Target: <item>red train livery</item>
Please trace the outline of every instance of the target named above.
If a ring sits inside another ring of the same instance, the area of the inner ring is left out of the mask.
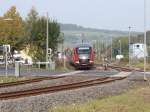
[[[74,48],[73,47],[72,58],[73,65],[77,68],[92,68],[94,64],[94,52],[93,48],[89,45],[85,45],[83,44],[81,45]]]

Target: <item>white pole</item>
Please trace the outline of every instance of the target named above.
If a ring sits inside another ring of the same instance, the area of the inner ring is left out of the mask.
[[[111,62],[112,60],[112,36],[111,38]]]
[[[102,54],[102,60],[104,60],[104,42],[102,38],[102,50],[101,48],[102,52],[101,51]],[[103,64],[104,66],[104,61]]]
[[[101,41],[99,39],[99,61],[101,58]]]
[[[146,75],[146,35],[147,37],[146,32],[147,28],[146,30],[146,23],[147,25],[146,21],[147,23],[146,14],[146,7],[147,9],[146,4],[146,0],[144,0],[144,80],[147,80]]]
[[[120,56],[122,54],[121,47],[121,40],[119,40],[120,46]]]
[[[130,50],[131,38],[131,26],[127,27],[129,28],[129,40],[128,38],[129,43],[128,41],[129,47],[128,45],[129,49],[129,58],[128,56],[129,60],[129,68],[131,64],[130,57]]]
[[[47,13],[47,26],[46,24],[47,29],[46,27],[47,31],[46,42],[46,62],[48,62],[48,46],[49,48],[48,43],[49,31],[48,21],[49,23],[48,18],[49,20],[48,15],[48,11]],[[48,69],[48,64],[46,64],[46,69]]]
[[[106,55],[106,60],[107,58],[107,41],[105,39],[105,47],[106,51],[105,49]]]
[[[5,72],[6,78],[8,75],[8,67],[7,54],[7,46],[5,46],[5,62],[6,60],[5,64],[6,62]]]

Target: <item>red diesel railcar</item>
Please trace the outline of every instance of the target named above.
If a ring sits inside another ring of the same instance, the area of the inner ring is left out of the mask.
[[[92,68],[94,64],[94,52],[93,48],[89,45],[85,45],[83,44],[74,48],[73,49],[72,57],[73,65],[77,68]]]

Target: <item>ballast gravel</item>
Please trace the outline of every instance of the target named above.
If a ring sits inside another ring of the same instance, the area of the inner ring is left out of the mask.
[[[131,80],[133,78],[128,78],[123,80],[122,80],[96,86],[89,87],[72,90],[63,91],[55,93],[45,94],[34,96],[21,98],[8,100],[4,100],[0,101],[0,112],[49,112],[49,109],[59,105],[74,104],[79,103],[86,102],[92,99],[99,98],[120,94],[124,92],[125,92],[131,88],[132,88],[135,83],[135,82]],[[142,82],[142,84],[145,84],[145,82]],[[140,82],[139,84],[141,84]]]
[[[96,78],[100,78],[100,76],[67,76],[69,77],[59,78],[60,79],[45,80],[38,82],[31,83],[22,85],[15,86],[3,88],[0,88],[0,93],[12,92],[16,91],[20,91],[32,89],[42,88],[44,87],[55,86],[64,84],[73,83],[81,81],[94,79]]]

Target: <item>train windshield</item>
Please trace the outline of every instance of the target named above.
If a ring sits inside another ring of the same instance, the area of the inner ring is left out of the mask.
[[[90,47],[79,47],[81,48],[77,48],[77,53],[80,54],[90,54]]]

